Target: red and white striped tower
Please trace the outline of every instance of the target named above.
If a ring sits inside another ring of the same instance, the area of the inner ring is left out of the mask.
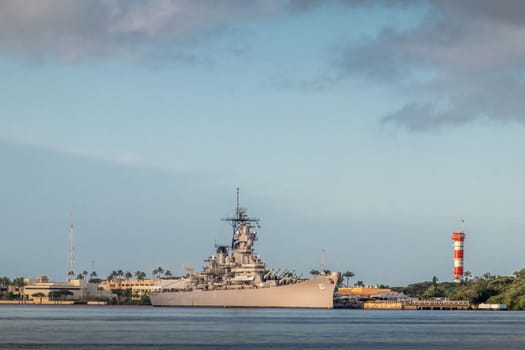
[[[464,220],[462,218],[462,227],[461,231],[452,232],[452,237],[451,237],[454,242],[454,268],[453,272],[454,274],[455,282],[458,283],[462,280],[464,272],[464,243],[465,235],[463,227]]]

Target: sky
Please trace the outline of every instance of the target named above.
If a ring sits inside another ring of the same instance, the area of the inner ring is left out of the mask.
[[[450,233],[466,224],[465,269],[478,276],[486,272],[508,275],[524,267],[525,223],[525,21],[523,0],[466,0],[462,1],[298,0],[135,1],[111,0],[4,0],[0,2],[0,230],[2,241],[0,275],[33,277],[44,274],[57,281],[66,279],[70,212],[74,218],[75,272],[94,270],[103,278],[113,270],[150,272],[158,266],[183,275],[185,265],[200,269],[217,244],[231,241],[231,228],[221,219],[234,213],[236,187],[240,188],[241,205],[261,221],[256,249],[270,268],[286,268],[308,277],[310,269],[320,270],[323,252],[329,270],[355,272],[355,279],[368,284],[404,285],[437,277],[440,281],[452,281],[453,249]]]

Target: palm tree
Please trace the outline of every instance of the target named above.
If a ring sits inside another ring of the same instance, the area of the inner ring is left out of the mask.
[[[0,284],[4,286],[5,287],[9,286],[10,284],[11,286],[11,280],[6,276],[0,278]]]
[[[313,276],[317,276],[321,273],[317,270],[314,269],[310,271],[310,274]]]
[[[129,281],[133,276],[132,272],[126,271],[124,275],[124,276],[127,281],[127,291],[131,294],[132,287],[130,282]]]
[[[108,276],[106,279],[107,281],[111,281],[112,280],[116,277],[117,273],[114,269]]]
[[[164,273],[165,277],[166,277],[168,278],[173,276],[172,272],[170,270],[166,270]]]
[[[101,281],[98,277],[97,273],[94,271],[90,273],[90,276],[89,283],[100,283]]]
[[[432,285],[434,288],[437,287],[437,284],[439,280],[436,276],[433,276],[432,279]]]
[[[6,276],[0,278],[0,287],[4,287],[7,291],[9,285],[11,285],[11,280]],[[2,288],[0,288],[0,297],[2,293]]]
[[[356,282],[355,285],[355,286],[360,287],[364,287],[364,282],[361,280],[360,280]]]
[[[157,267],[157,268],[153,270],[153,275],[158,277],[156,278],[159,279],[160,279],[161,274],[165,273],[164,272],[164,269],[161,266]]]
[[[26,285],[26,284],[23,277],[18,277],[13,280],[13,284],[15,287],[18,294],[18,299],[20,300],[23,293],[24,286]]]
[[[143,285],[143,282],[146,276],[146,273],[141,271],[136,271],[135,274],[136,279],[139,281],[141,281],[140,284]]]
[[[346,287],[350,286],[349,285],[349,279],[354,277],[355,275],[354,273],[350,271],[346,271],[343,275],[344,278],[346,278]]]
[[[119,270],[121,269],[117,270],[116,275],[116,276],[118,280],[118,289],[121,289],[122,277],[123,279],[124,274],[123,270]]]

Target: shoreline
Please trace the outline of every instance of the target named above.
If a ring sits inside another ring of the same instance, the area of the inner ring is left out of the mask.
[[[143,306],[152,307],[152,304],[96,304],[80,303],[72,301],[68,301],[44,302],[38,302],[28,301],[24,302],[16,301],[4,300],[0,300],[0,307],[4,305],[8,305],[31,306],[90,306],[88,307],[94,306],[98,307],[105,306]]]

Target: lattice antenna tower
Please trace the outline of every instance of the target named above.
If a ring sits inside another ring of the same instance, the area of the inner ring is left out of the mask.
[[[321,275],[325,275],[326,268],[325,257],[326,253],[325,249],[322,249],[321,254],[322,261],[321,264],[321,269],[320,273]]]
[[[68,251],[68,258],[67,275],[68,281],[74,279],[74,223],[73,214],[71,211],[70,216],[69,230]]]

